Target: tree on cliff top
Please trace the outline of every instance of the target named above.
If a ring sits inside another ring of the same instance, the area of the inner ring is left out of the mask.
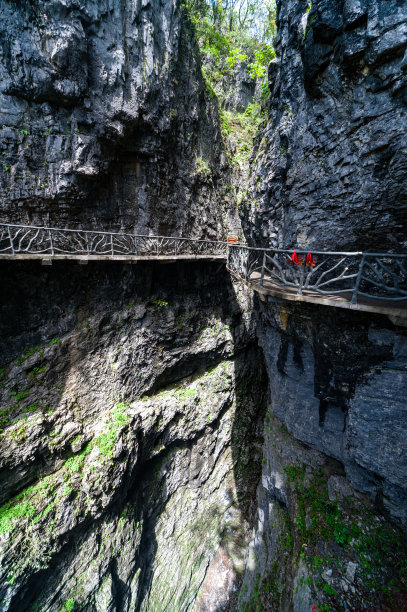
[[[232,73],[237,65],[244,63],[247,67],[249,76],[261,82],[265,92],[267,85],[267,66],[275,54],[272,44],[273,39],[276,33],[276,17],[275,0],[185,0],[185,4],[192,22],[194,23],[202,56],[204,71],[208,84],[222,100],[222,83],[226,77]]]

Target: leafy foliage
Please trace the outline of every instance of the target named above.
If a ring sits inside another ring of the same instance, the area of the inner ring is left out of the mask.
[[[275,0],[207,0],[185,0],[184,5],[188,12],[189,17],[195,28],[202,55],[204,73],[209,89],[222,99],[222,84],[225,78],[233,73],[237,66],[242,63],[246,64],[250,78],[262,81],[267,87],[267,68],[269,63],[275,56],[272,40],[276,34],[275,7]]]
[[[242,168],[246,166],[250,157],[252,150],[252,142],[255,135],[263,118],[260,105],[251,102],[243,113],[235,113],[228,111],[221,112],[221,124],[224,133],[228,134],[230,140],[233,146],[234,152],[232,159],[231,158],[232,165]]]

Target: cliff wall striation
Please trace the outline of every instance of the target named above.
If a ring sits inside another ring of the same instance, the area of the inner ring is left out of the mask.
[[[252,183],[246,208],[247,234],[256,244],[333,250],[402,251],[406,246],[407,159],[406,154],[407,97],[406,88],[407,11],[404,2],[352,0],[328,1],[288,0],[277,2],[278,34],[275,45],[277,56],[269,68],[270,103],[267,126],[258,140]]]
[[[217,264],[153,265],[90,264],[87,268],[73,264],[54,265],[49,271],[32,265],[2,264],[2,277],[10,289],[1,306],[2,336],[12,348],[1,346],[8,363],[1,371],[0,507],[0,598],[2,610],[117,610],[215,610],[234,601],[240,584],[255,505],[255,491],[260,474],[262,421],[264,416],[266,384],[254,332],[249,293],[234,285]]]
[[[198,51],[187,15],[179,0],[153,1],[136,0],[106,2],[102,0],[72,2],[26,0],[17,3],[5,1],[0,5],[0,95],[1,117],[0,220],[43,225],[121,229],[150,234],[181,234],[197,237],[219,237],[225,233],[223,220],[231,198],[226,201],[224,189],[227,163],[221,138],[216,101],[207,93],[200,68]]]
[[[269,382],[269,401],[264,427],[264,454],[261,483],[258,490],[258,521],[248,551],[244,584],[240,594],[240,608],[308,612],[315,603],[321,610],[394,609],[406,600],[405,552],[405,530],[407,519],[406,375],[407,331],[383,317],[315,305],[256,302],[259,342],[263,350]],[[326,250],[406,251],[406,86],[407,10],[404,2],[346,0],[335,2],[277,1],[277,56],[269,68],[270,99],[267,119],[254,147],[250,193],[242,213],[247,241],[251,245]]]

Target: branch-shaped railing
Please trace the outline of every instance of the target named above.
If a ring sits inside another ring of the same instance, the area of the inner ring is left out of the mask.
[[[0,224],[0,254],[25,255],[54,255],[113,256],[131,255],[136,256],[172,256],[195,255],[205,256],[226,255],[226,241],[197,240],[188,238],[138,235],[126,233],[62,229],[53,228],[4,224]]]
[[[293,258],[293,251],[277,249],[259,249],[224,241],[196,240],[189,238],[139,235],[125,233],[64,229],[6,224],[0,224],[0,255],[89,256],[227,256],[227,268],[243,280],[256,282],[262,287],[285,287],[299,295],[308,290],[324,295],[341,295],[355,305],[359,297],[396,302],[407,300],[407,254],[346,252],[309,252],[298,250]]]
[[[396,301],[407,300],[407,254],[345,252],[317,252],[297,251],[293,258],[293,251],[277,249],[257,249],[238,244],[229,245],[227,263],[228,270],[245,280],[257,282],[262,287],[286,287],[300,295],[307,290],[324,295],[341,295],[353,304],[357,303],[358,296],[377,300]]]

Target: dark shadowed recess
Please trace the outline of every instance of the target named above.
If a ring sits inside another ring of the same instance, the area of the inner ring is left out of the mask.
[[[197,309],[196,316],[203,312],[216,312],[233,330],[235,345],[233,355],[221,346],[216,350],[181,357],[175,366],[158,374],[140,393],[155,392],[184,378],[202,373],[226,359],[234,359],[236,382],[236,407],[231,443],[239,505],[244,516],[251,521],[256,511],[256,489],[261,472],[262,431],[267,384],[261,351],[252,337],[242,334],[242,314],[229,276],[224,265],[217,262],[192,262],[171,264],[141,263],[134,265],[118,263],[90,263],[86,266],[71,262],[58,262],[51,266],[42,266],[38,263],[1,263],[0,330],[0,365],[5,365],[31,347],[45,344],[56,337],[62,338],[58,350],[64,351],[64,338],[84,326],[89,317],[100,320],[100,326],[112,321],[112,314],[121,311],[131,300],[148,305],[154,301],[186,308],[190,303]],[[206,435],[204,429],[192,440],[174,442],[151,460],[148,450],[149,440],[139,440],[140,459],[123,480],[112,501],[99,520],[88,519],[64,536],[63,548],[53,556],[47,569],[35,570],[11,602],[9,609],[16,612],[28,611],[45,594],[53,594],[57,604],[59,587],[68,568],[72,567],[80,546],[91,532],[97,532],[100,522],[113,517],[119,518],[130,502],[134,516],[129,516],[130,525],[143,524],[140,547],[135,551],[134,576],[139,570],[140,576],[135,611],[139,610],[149,593],[153,577],[152,570],[157,548],[155,529],[167,500],[165,476],[159,484],[153,479],[158,467],[164,464],[169,470],[176,453],[199,442],[199,438]],[[117,610],[127,609],[131,594],[129,585],[118,578],[113,557],[110,566]],[[175,326],[173,338],[164,346],[166,350],[174,349],[177,340],[181,351],[208,324],[204,316],[194,332],[183,332]],[[97,330],[89,332],[94,336],[80,350],[96,350],[98,346]],[[19,484],[20,489],[44,472],[43,464],[29,474],[31,479]],[[89,612],[95,608],[89,600],[81,609]],[[64,389],[63,372],[59,372],[59,389]],[[219,420],[208,426],[214,429],[219,426]],[[130,401],[137,398],[128,394],[125,399]],[[60,354],[69,362],[69,354]],[[52,472],[52,466],[47,466],[47,473]]]

